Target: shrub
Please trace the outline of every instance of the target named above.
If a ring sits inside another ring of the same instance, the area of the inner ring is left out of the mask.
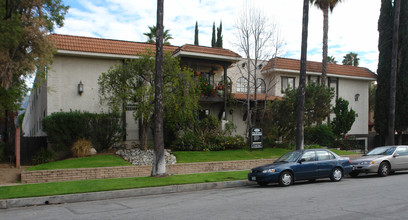
[[[305,143],[310,145],[317,144],[321,146],[332,146],[335,140],[335,136],[332,131],[330,127],[322,124],[323,125],[319,125],[312,127],[305,128]]]
[[[73,145],[74,141],[82,138],[86,138],[90,136],[89,129],[89,113],[82,113],[78,111],[73,111],[69,112],[59,112],[53,113],[43,119],[43,126],[44,130],[47,134],[48,140],[51,144],[52,148],[56,151],[69,151],[71,146]]]
[[[41,148],[41,150],[37,152],[37,153],[32,160],[34,164],[38,164],[47,163],[53,161],[54,157],[54,153],[48,149],[46,148]]]
[[[203,150],[204,145],[202,140],[191,131],[187,131],[183,136],[175,140],[172,147],[173,150],[180,151],[199,151]]]
[[[247,145],[244,138],[241,136],[237,135],[235,136],[222,136],[219,144],[225,149],[242,149],[246,147]]]
[[[44,130],[48,136],[48,140],[51,144],[52,148],[57,152],[70,152],[75,140],[78,140],[83,138],[91,140],[97,151],[101,151],[110,147],[119,141],[120,141],[123,135],[123,131],[120,117],[116,114],[111,113],[107,114],[82,113],[78,111],[73,111],[69,112],[58,112],[44,118],[43,123]]]
[[[95,148],[99,152],[106,149],[121,141],[124,132],[122,128],[122,124],[119,115],[111,113],[106,114],[91,114],[89,120],[90,134],[90,138]]]
[[[81,157],[88,156],[90,151],[92,147],[92,143],[88,140],[84,139],[80,139],[73,144],[72,149],[71,148],[74,157]]]

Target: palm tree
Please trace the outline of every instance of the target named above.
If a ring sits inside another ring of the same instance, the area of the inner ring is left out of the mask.
[[[304,149],[304,115],[305,93],[305,85],[306,73],[307,51],[308,25],[309,15],[309,0],[304,0],[303,7],[302,30],[301,56],[300,78],[299,83],[298,94],[296,108],[296,132],[295,149],[300,150]]]
[[[323,53],[322,66],[322,73],[321,82],[324,86],[325,85],[327,80],[327,72],[326,70],[328,61],[327,56],[328,58],[328,13],[330,8],[331,13],[337,4],[338,3],[343,1],[341,0],[310,0],[310,2],[316,6],[321,10],[323,11],[323,50],[322,55]]]
[[[150,32],[144,33],[142,34],[144,35],[148,37],[148,38],[147,42],[155,44],[156,42],[157,33],[157,29],[155,25],[151,26],[148,26],[148,27],[150,30]],[[164,46],[165,45],[170,45],[169,39],[173,39],[171,34],[169,34],[169,31],[171,30],[164,30],[163,35]]]
[[[359,66],[359,61],[360,59],[358,58],[358,54],[351,52],[347,54],[342,58],[344,58],[342,62],[343,64],[344,65]]]
[[[328,63],[333,64],[337,64],[337,61],[336,61],[334,56],[328,56],[327,60],[328,58]]]

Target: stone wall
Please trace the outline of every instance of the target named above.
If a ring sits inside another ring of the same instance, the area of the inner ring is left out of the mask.
[[[95,179],[116,178],[133,177],[150,176],[152,166],[125,166],[111,167],[89,168],[70,169],[52,170],[28,171],[23,171],[21,175],[21,183],[37,183],[52,182],[69,181],[80,180]],[[166,165],[168,174],[184,174],[199,173],[224,171],[248,170],[254,167],[265,164],[271,163],[276,159],[261,159],[259,160],[226,161],[216,162],[190,163],[172,164]]]

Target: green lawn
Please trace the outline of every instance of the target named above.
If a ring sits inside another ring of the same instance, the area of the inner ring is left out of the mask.
[[[248,149],[233,150],[217,151],[178,151],[173,152],[177,159],[177,163],[186,163],[201,162],[222,161],[241,160],[264,159],[277,158],[281,156],[285,153],[291,151],[286,149],[276,148],[266,148],[262,150],[255,150],[251,151]]]
[[[79,158],[74,158],[58,161],[42,164],[32,167],[27,169],[27,171],[41,170],[60,169],[83,168],[103,167],[122,166],[128,166],[132,164],[124,160],[120,157],[115,155],[96,155],[94,156],[85,157]]]
[[[32,197],[57,195],[68,194],[103,191],[127,189],[135,188],[152,187],[172,185],[177,185],[194,183],[217,182],[225,181],[242,180],[247,178],[248,171],[236,171],[232,172],[217,172],[196,174],[180,175],[175,175],[163,178],[147,177],[125,178],[106,179],[88,180],[61,182],[30,184],[11,186],[0,186],[0,199]]]
[[[262,159],[266,159],[277,158],[290,150],[278,148],[266,148],[262,150],[255,150],[251,151],[248,149],[218,151],[177,151],[173,152],[177,159],[177,163],[188,163],[201,162],[222,161],[243,160]],[[41,170],[60,169],[83,168],[101,167],[124,166],[132,165],[120,157],[115,155],[97,155],[93,156],[80,158],[74,158],[53,162],[38,165],[27,169],[27,171]],[[345,155],[356,154],[351,152],[336,150],[332,151],[339,155]]]
[[[214,182],[238,180],[243,180],[247,178],[248,171],[238,171],[234,172],[216,172],[196,174],[180,175],[176,175],[163,178],[145,177],[125,178],[88,180],[61,182],[17,185],[15,186],[0,186],[0,199],[32,197],[56,195],[79,193],[103,191],[137,188],[162,186],[195,183]],[[291,150],[275,148],[266,148],[263,150],[256,150],[252,151],[246,150],[234,150],[206,152],[183,152],[185,151],[174,152],[177,158],[178,163],[202,162],[217,161],[240,160],[276,158]],[[120,157],[112,155],[99,155],[89,157],[69,159],[40,165],[33,167],[27,170],[62,169],[77,168],[131,165]],[[349,155],[354,153],[343,151],[333,150],[336,154],[343,155]]]

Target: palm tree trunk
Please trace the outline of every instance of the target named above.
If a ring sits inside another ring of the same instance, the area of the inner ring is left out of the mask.
[[[299,83],[297,103],[296,110],[297,115],[296,134],[296,142],[295,146],[296,150],[304,149],[304,114],[305,92],[306,66],[307,58],[307,49],[308,27],[309,0],[304,0],[303,7],[302,35],[301,54],[301,59],[300,78]]]
[[[392,59],[391,67],[390,84],[390,101],[388,119],[388,132],[386,142],[387,145],[394,145],[395,139],[394,141],[395,133],[395,123],[396,89],[396,84],[397,64],[398,42],[399,27],[400,7],[400,0],[395,0],[394,3],[395,12],[394,15],[393,36]]]
[[[323,9],[323,41],[322,60],[322,76],[321,81],[322,85],[326,85],[327,81],[327,72],[328,54],[328,21],[329,7],[325,7],[327,8]]]
[[[155,117],[154,146],[154,157],[152,170],[151,175],[154,176],[163,176],[167,175],[166,170],[166,165],[164,151],[164,144],[163,121],[163,28],[163,8],[164,0],[157,0],[157,27],[156,50],[156,62],[155,85],[155,108],[154,113]]]

